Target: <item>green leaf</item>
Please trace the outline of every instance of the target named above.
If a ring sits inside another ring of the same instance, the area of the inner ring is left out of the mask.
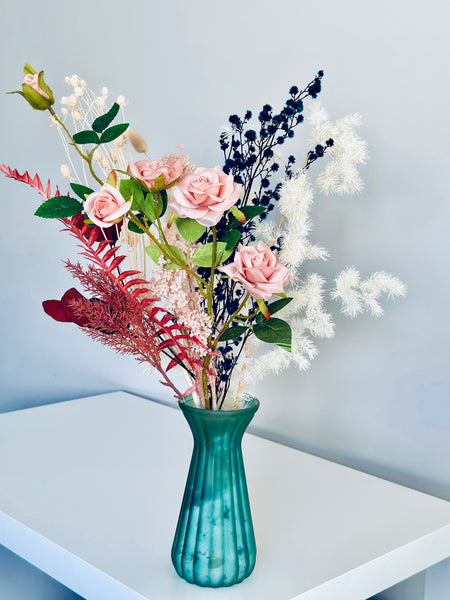
[[[159,258],[164,254],[156,244],[152,244],[145,247],[145,251],[150,258],[156,263],[158,263]]]
[[[175,221],[177,227],[180,234],[186,241],[190,242],[194,242],[198,240],[203,234],[206,230],[206,227],[197,222],[196,220],[188,218],[177,218]]]
[[[257,216],[263,213],[267,210],[267,207],[259,206],[246,206],[239,209],[246,216],[246,222]],[[232,215],[229,220],[229,228],[234,229],[240,226],[242,224]]]
[[[286,297],[267,305],[270,315],[272,315],[279,311],[292,301],[293,298]],[[262,313],[258,313],[256,317],[256,323],[260,323],[266,320]]]
[[[222,241],[226,243],[226,249],[227,251],[231,250],[235,249],[234,248],[237,244],[241,236],[241,232],[236,230],[230,230],[224,239],[223,237],[220,241]]]
[[[91,189],[83,185],[74,183],[71,183],[70,185],[74,193],[84,201],[90,194],[94,193],[94,190]]]
[[[239,337],[248,330],[248,328],[243,326],[232,326],[227,329],[219,338],[220,342],[235,339]]]
[[[154,223],[157,219],[157,213],[160,218],[164,214],[167,208],[167,194],[162,192],[149,192],[145,198],[144,205],[144,212],[149,219]],[[156,198],[157,200],[157,206],[158,214],[156,211]]]
[[[246,221],[246,217],[244,213],[236,207],[234,206],[233,205],[230,209],[231,212],[234,217],[241,223],[245,223]]]
[[[100,144],[108,143],[114,140],[124,133],[129,126],[128,122],[127,123],[119,124],[111,127],[105,130],[102,134],[100,138]]]
[[[183,264],[186,264],[187,260],[187,258],[183,251],[177,247],[173,245],[169,245],[168,248],[170,248],[171,254],[176,255],[174,256],[180,260]],[[164,268],[169,269],[177,269],[182,268],[177,264],[172,262],[165,265],[164,264]]]
[[[135,233],[142,234],[145,232],[133,222],[132,221],[128,221],[128,230],[133,232]]]
[[[132,179],[124,179],[120,181],[120,192],[126,201],[132,200],[131,210],[137,210],[142,211],[144,207],[144,195],[142,189],[136,181]]]
[[[168,203],[168,195],[166,190],[160,190],[158,193],[160,197],[162,204],[162,210],[159,216],[163,216],[167,209]]]
[[[99,144],[100,140],[99,136],[94,131],[88,130],[87,130],[74,134],[73,139],[76,144]]]
[[[156,263],[158,263],[159,258],[165,255],[156,244],[152,244],[144,248],[148,256]],[[185,254],[177,247],[169,244],[168,248],[170,248],[172,254],[174,254],[182,263],[186,264],[187,259]],[[178,264],[172,263],[164,264],[164,268],[169,269],[177,269],[181,268]]]
[[[105,130],[118,114],[120,108],[118,104],[114,103],[110,110],[106,113],[102,115],[95,119],[92,125],[92,129],[97,133],[101,133]]]
[[[37,216],[44,218],[65,218],[73,216],[82,212],[83,210],[83,205],[76,199],[66,196],[59,196],[57,197],[53,197],[41,204],[34,214]]]
[[[286,321],[276,318],[271,318],[270,320],[255,324],[253,328],[253,331],[257,338],[265,342],[275,344],[289,352],[291,351],[292,337],[292,333],[290,325]]]
[[[199,247],[195,252],[192,258],[192,262],[198,266],[203,267],[211,267],[212,265],[213,243],[209,243]],[[216,247],[216,265],[224,261],[228,257],[223,257],[226,252],[226,246],[225,242],[217,242]],[[231,254],[231,252],[227,255]]]

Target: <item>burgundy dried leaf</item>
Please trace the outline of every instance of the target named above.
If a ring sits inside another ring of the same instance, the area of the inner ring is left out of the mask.
[[[73,307],[73,302],[81,300],[86,301],[86,299],[75,287],[67,290],[60,300],[47,300],[42,303],[45,312],[56,321],[63,322],[73,322],[81,327],[85,327],[89,325],[89,320],[85,317],[76,314]]]

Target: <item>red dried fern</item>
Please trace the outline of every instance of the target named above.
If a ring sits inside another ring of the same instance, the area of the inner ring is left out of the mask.
[[[51,191],[50,180],[48,180],[47,185],[45,189],[38,175],[36,173],[33,179],[27,171],[21,176],[17,170],[18,169],[12,169],[4,164],[0,165],[0,169],[7,177],[26,184],[32,187],[37,190],[40,195],[47,200],[51,198]],[[57,187],[56,189],[55,197],[61,195]]]
[[[92,301],[88,307],[82,300],[78,303],[87,313],[90,322],[88,335],[115,349],[120,353],[132,354],[140,361],[150,362],[164,377],[163,383],[173,388],[179,398],[179,392],[168,379],[166,372],[177,364],[184,367],[191,373],[203,366],[198,357],[199,349],[210,352],[196,337],[190,335],[188,330],[174,321],[173,315],[155,303],[155,299],[141,296],[148,294],[150,288],[142,287],[149,283],[140,277],[135,277],[141,272],[128,270],[116,275],[115,271],[126,257],[116,256],[118,249],[108,240],[97,241],[97,227],[91,228],[75,216],[70,219],[62,219],[65,229],[78,240],[83,250],[80,254],[99,268],[89,267],[85,271],[80,265],[66,264],[72,275],[79,279],[85,290],[93,294],[103,301],[104,305]],[[161,364],[161,354],[168,354],[172,358],[165,370]],[[117,318],[118,326],[114,331],[114,318]]]

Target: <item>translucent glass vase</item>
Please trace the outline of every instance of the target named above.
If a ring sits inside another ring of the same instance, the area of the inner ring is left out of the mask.
[[[241,447],[242,436],[259,406],[259,401],[249,397],[239,410],[215,411],[196,408],[189,399],[179,404],[193,434],[194,446],[185,490],[172,550],[172,561],[179,576],[191,583],[206,587],[225,587],[238,583],[251,574],[255,564],[256,548]]]

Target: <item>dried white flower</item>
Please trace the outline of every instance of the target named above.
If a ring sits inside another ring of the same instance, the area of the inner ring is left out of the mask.
[[[78,98],[73,94],[68,97],[67,98],[66,104],[69,108],[73,109],[77,104]]]
[[[72,172],[70,168],[67,165],[63,164],[60,166],[60,170],[61,174],[64,178],[71,179],[72,177]]]
[[[123,95],[119,95],[116,100],[117,104],[122,107],[123,106],[126,104],[126,100],[124,96]]]

